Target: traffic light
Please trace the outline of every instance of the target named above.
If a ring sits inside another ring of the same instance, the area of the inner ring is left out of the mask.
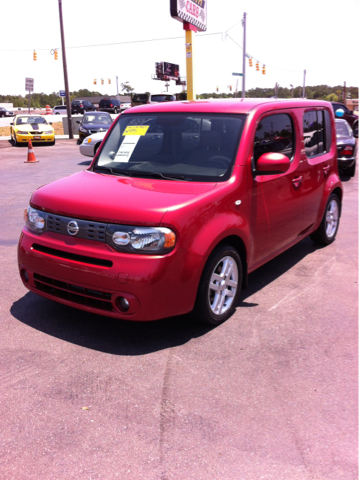
[[[257,60],[256,67],[256,71],[260,71],[259,63]]]
[[[249,59],[249,66],[252,67],[253,65],[253,61],[251,57]]]
[[[232,85],[229,86],[230,90],[231,92],[232,90]]]
[[[217,93],[219,91],[219,87],[217,85],[216,89]]]
[[[97,79],[94,79],[93,84],[96,85],[97,83]]]
[[[262,74],[265,74],[266,73],[265,69],[265,65],[263,65],[262,72]]]
[[[58,53],[57,49],[55,49],[54,54],[54,59],[57,60],[58,60]]]
[[[102,77],[101,79],[101,83],[103,86],[104,82],[104,79]]]
[[[33,52],[33,60],[36,61],[37,61],[37,54],[35,50]]]
[[[111,79],[108,79],[108,84],[111,84]]]

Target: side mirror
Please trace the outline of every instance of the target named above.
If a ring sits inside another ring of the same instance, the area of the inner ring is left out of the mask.
[[[10,125],[14,125],[13,121],[12,123],[11,121]]]
[[[345,112],[344,111],[343,109],[338,109],[337,111],[336,109],[335,116],[339,118],[343,117]]]
[[[81,122],[77,120],[76,119],[76,123],[80,124]]]
[[[290,161],[288,157],[280,153],[266,153],[261,155],[257,162],[256,169],[257,174],[274,174],[283,173],[287,172],[290,166]]]

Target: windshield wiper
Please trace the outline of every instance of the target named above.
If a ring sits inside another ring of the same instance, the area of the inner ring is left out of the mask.
[[[114,168],[102,166],[96,166],[94,170],[102,170],[111,172],[113,175],[139,177],[149,177],[156,176],[168,180],[182,181],[185,180],[185,177],[180,175],[165,175],[160,172],[152,172],[133,170],[121,170]]]
[[[172,174],[166,175],[168,174],[165,175],[160,172],[153,172],[155,171],[150,172],[140,171],[142,172],[136,171],[134,176],[155,176],[168,180],[174,180],[178,181],[178,180],[182,181],[185,180],[185,177],[181,175],[170,175]],[[141,175],[136,175],[139,173]]]
[[[131,176],[130,172],[122,170],[121,171],[113,169],[109,167],[100,166],[96,166],[94,171],[99,170],[110,171],[113,175],[122,176]]]

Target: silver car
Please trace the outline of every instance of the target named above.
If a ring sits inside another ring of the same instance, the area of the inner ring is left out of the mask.
[[[102,141],[107,133],[107,131],[105,131],[101,132],[95,133],[85,138],[80,146],[80,153],[85,156],[94,157]]]

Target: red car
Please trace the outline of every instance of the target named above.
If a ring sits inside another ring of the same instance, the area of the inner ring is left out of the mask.
[[[148,321],[194,311],[198,319],[211,324],[219,324],[228,318],[237,306],[241,288],[247,285],[248,274],[307,236],[322,244],[333,243],[338,230],[343,192],[338,172],[334,114],[330,103],[321,101],[260,99],[172,102],[136,107],[122,114],[112,125],[88,169],[39,188],[32,196],[18,247],[19,270],[24,285],[33,292],[53,300],[88,311],[122,319]]]

